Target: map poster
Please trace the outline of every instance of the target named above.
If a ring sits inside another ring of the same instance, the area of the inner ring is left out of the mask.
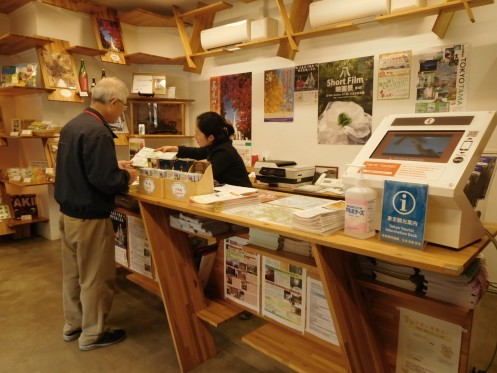
[[[365,144],[372,134],[372,121],[374,56],[368,56],[319,64],[318,105],[318,144],[351,145]]]

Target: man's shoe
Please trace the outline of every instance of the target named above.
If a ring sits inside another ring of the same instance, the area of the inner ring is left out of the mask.
[[[121,329],[111,330],[113,329],[109,329],[104,332],[100,338],[95,342],[91,344],[87,345],[80,345],[79,348],[82,351],[89,351],[94,349],[111,345],[119,342],[125,339],[127,335],[125,330]]]
[[[82,330],[80,329],[76,329],[76,330],[66,333],[64,333],[63,337],[64,341],[69,342],[77,340],[82,332]]]

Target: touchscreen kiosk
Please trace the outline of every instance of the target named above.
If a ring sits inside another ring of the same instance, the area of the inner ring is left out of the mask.
[[[376,224],[378,230],[381,223],[381,207],[383,184],[386,180],[427,184],[429,193],[428,200],[425,235],[425,241],[458,249],[478,240],[484,236],[484,228],[478,216],[464,193],[464,188],[475,166],[496,125],[493,111],[474,112],[392,115],[384,118],[352,163],[364,165],[363,173],[368,185],[376,190],[378,197]],[[342,176],[345,185],[353,185],[353,178],[357,177],[357,170],[350,168]]]

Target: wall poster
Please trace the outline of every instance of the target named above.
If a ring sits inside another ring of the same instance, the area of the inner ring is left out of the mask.
[[[457,44],[448,46],[441,47],[434,51],[424,53],[419,56],[419,63],[418,80],[416,88],[417,92],[415,111],[417,113],[444,112],[455,111],[465,111],[467,102],[468,89],[469,53],[469,45],[465,44]]]
[[[438,372],[451,373],[455,373],[459,371],[459,360],[462,336],[462,327],[458,325],[404,308],[399,308],[400,310],[396,373],[413,372],[419,372],[434,373]]]
[[[235,132],[234,140],[251,140],[252,97],[252,72],[214,77],[210,77],[210,110],[218,113],[223,116],[226,120],[234,126]]]
[[[269,70],[264,72],[264,122],[293,122],[294,112],[294,92],[295,68],[286,68],[284,69]]]
[[[412,51],[404,51],[388,53],[379,55],[379,66],[378,79],[377,100],[408,99],[410,95],[411,61]]]
[[[318,144],[352,145],[363,144],[370,138],[372,130],[372,105],[374,60],[373,56],[364,57],[319,64],[318,136]]]
[[[316,105],[318,101],[317,97],[318,71],[318,64],[311,64],[307,65],[301,65],[295,67],[295,94],[294,96],[295,104],[306,105]]]

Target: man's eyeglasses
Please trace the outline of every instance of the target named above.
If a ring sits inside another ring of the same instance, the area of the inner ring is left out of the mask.
[[[127,109],[127,107],[125,103],[121,100],[117,98],[115,100],[119,101],[123,106],[123,111],[126,111]]]

